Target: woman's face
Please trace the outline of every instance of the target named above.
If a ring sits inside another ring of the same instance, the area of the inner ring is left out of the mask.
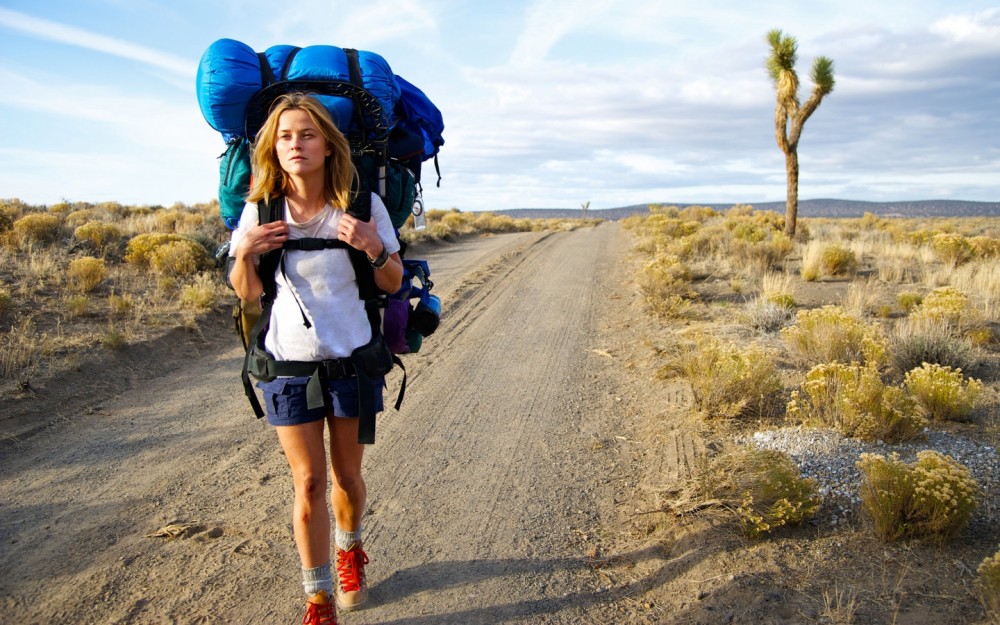
[[[276,152],[281,168],[290,175],[304,177],[323,171],[325,160],[332,152],[325,139],[306,111],[299,109],[290,109],[283,112],[279,118],[276,140]]]

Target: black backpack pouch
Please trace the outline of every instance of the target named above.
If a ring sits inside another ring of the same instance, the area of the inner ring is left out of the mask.
[[[375,422],[376,412],[373,400],[376,389],[381,393],[381,388],[384,383],[383,378],[393,367],[393,358],[380,332],[375,334],[369,343],[354,350],[350,357],[356,373],[358,386],[359,400],[359,417],[358,444],[375,444]]]

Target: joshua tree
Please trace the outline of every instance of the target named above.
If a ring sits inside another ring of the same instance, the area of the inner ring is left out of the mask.
[[[582,214],[583,212],[583,217],[586,217],[590,204],[590,200],[586,202],[581,204]]]
[[[797,44],[794,37],[786,35],[779,28],[768,32],[767,40],[772,50],[766,61],[766,67],[776,89],[777,99],[775,110],[775,133],[778,145],[785,154],[787,182],[785,233],[790,236],[795,235],[798,203],[798,186],[799,168],[797,152],[798,144],[804,123],[818,107],[824,96],[832,92],[835,84],[832,60],[826,57],[817,57],[813,64],[811,77],[814,87],[809,99],[800,107],[798,96],[799,81],[795,68],[797,57]]]

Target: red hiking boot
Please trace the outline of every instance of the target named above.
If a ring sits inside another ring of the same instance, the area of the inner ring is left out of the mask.
[[[365,574],[365,566],[369,560],[360,543],[355,543],[347,550],[336,548],[336,564],[338,585],[336,599],[337,606],[348,611],[355,609],[363,605],[367,597],[367,586]]]
[[[302,621],[303,625],[337,625],[336,611],[335,604],[330,601],[326,591],[321,591],[307,599],[307,609]]]

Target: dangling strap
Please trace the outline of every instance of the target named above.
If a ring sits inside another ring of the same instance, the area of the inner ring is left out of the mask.
[[[263,417],[264,413],[250,379],[250,366],[255,346],[263,350],[262,338],[266,335],[276,288],[275,273],[283,255],[283,250],[276,250],[262,255],[258,270],[264,289],[261,299],[261,315],[251,330],[248,340],[241,376],[245,392],[257,418]],[[280,219],[283,208],[283,197],[277,196],[269,199],[267,203],[262,201],[258,202],[258,220],[260,224],[269,223]]]

